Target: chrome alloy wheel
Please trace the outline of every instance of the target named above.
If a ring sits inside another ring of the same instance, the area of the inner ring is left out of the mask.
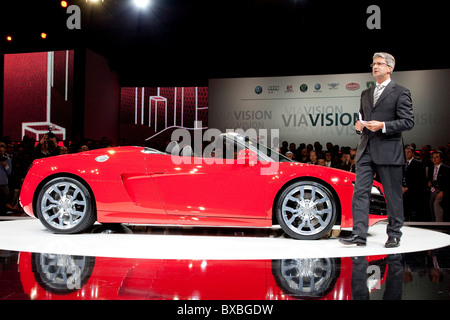
[[[285,232],[291,236],[298,239],[318,239],[330,231],[336,219],[336,208],[335,201],[330,191],[324,186],[318,183],[305,181],[294,184],[285,190],[280,199],[277,215],[280,224]]]
[[[330,258],[307,258],[305,259],[292,259],[274,260],[272,263],[272,271],[277,282],[285,293],[293,297],[300,298],[316,298],[323,297],[333,288],[333,284],[338,276],[337,274],[336,259]]]
[[[79,232],[92,225],[95,221],[95,215],[92,211],[92,202],[90,194],[86,187],[76,180],[71,178],[57,178],[47,183],[41,190],[38,199],[38,215],[42,223],[52,231],[64,233],[70,233]]]
[[[84,216],[86,213],[86,197],[81,191],[79,187],[72,183],[68,182],[61,182],[51,185],[45,192],[41,202],[41,211],[45,220],[50,224],[59,229],[65,229],[74,227]]]

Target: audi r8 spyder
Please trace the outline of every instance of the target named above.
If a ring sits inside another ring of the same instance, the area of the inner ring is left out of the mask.
[[[28,172],[21,190],[20,201],[27,214],[40,220],[44,226],[53,232],[69,234],[87,231],[95,222],[106,223],[160,225],[234,227],[268,227],[279,225],[286,234],[295,239],[318,239],[324,237],[337,223],[342,228],[352,228],[352,216],[351,205],[355,175],[350,172],[326,167],[295,162],[247,137],[234,133],[219,135],[213,147],[196,153],[190,145],[183,146],[176,141],[170,142],[165,152],[143,147],[124,147],[108,148],[35,160]],[[374,182],[371,194],[369,222],[370,226],[385,219],[386,204],[381,183]]]

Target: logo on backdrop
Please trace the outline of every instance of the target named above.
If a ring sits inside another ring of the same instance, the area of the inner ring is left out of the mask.
[[[290,93],[294,92],[293,87],[293,85],[287,85],[286,88],[285,93]]]
[[[336,90],[338,88],[339,84],[340,83],[328,83],[329,89],[330,90]]]
[[[375,85],[375,81],[367,81],[366,84],[366,86],[368,89],[374,87]]]
[[[257,94],[261,94],[263,92],[263,88],[260,86],[256,86],[255,89],[255,93]]]
[[[360,87],[361,86],[357,83],[351,82],[353,83],[349,83],[346,85],[346,89],[352,91],[358,90]]]
[[[320,83],[316,83],[314,86],[314,92],[321,92],[321,85]]]

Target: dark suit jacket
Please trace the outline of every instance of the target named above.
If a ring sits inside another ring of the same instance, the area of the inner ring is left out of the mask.
[[[426,190],[427,184],[425,172],[425,168],[423,167],[421,162],[413,158],[407,168],[405,168],[404,177],[405,185],[408,189],[407,193],[411,198],[414,202],[421,200],[419,198],[423,195]]]
[[[433,186],[435,187],[438,192],[443,191],[445,197],[449,197],[448,196],[450,185],[450,167],[446,165],[442,164],[440,165],[437,176],[437,180],[433,182],[432,180],[434,171],[434,166],[430,166],[428,170],[428,180],[432,182],[432,187]]]
[[[375,106],[373,106],[373,99],[374,87],[368,89],[362,92],[361,96],[360,111],[363,120],[369,121],[374,120],[385,122],[386,129],[386,133],[382,133],[382,129],[376,132],[372,132],[366,128],[363,130],[357,150],[356,161],[360,159],[370,140],[370,151],[372,159],[375,164],[386,165],[403,165],[406,161],[404,151],[402,136],[403,131],[411,130],[414,125],[414,116],[412,106],[411,94],[409,90],[391,81],[386,87],[379,98]]]

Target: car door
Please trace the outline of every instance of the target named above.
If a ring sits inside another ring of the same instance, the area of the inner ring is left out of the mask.
[[[158,193],[168,215],[181,215],[211,217],[266,218],[267,212],[267,202],[266,204],[268,176],[262,175],[261,170],[268,164],[258,161],[254,163],[239,161],[233,157],[227,158],[217,158],[215,162],[202,157],[186,157],[166,155],[158,155],[166,160],[153,161],[149,158],[147,162],[147,166],[149,173],[152,177]]]

